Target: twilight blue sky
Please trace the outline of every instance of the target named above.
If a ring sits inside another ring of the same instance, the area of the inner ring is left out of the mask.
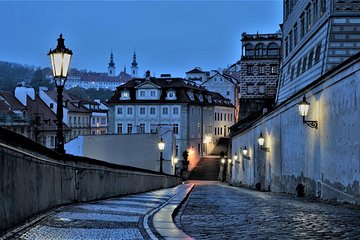
[[[206,70],[216,69],[233,63],[239,59],[241,52],[241,33],[271,33],[279,30],[279,25],[282,21],[282,0],[193,1],[147,1],[0,1],[0,60],[9,61],[44,67],[50,65],[50,60],[46,54],[50,48],[55,48],[58,36],[62,32],[65,39],[65,45],[72,50],[74,54],[71,66],[80,69],[102,72],[106,72],[111,49],[113,50],[117,73],[125,67],[129,73],[133,50],[136,49],[140,76],[148,69],[158,77],[161,73],[170,73],[174,76],[184,76],[186,71],[198,66]]]

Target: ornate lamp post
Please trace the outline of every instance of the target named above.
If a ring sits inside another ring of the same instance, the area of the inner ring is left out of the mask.
[[[161,139],[158,143],[158,147],[160,152],[160,171],[158,172],[163,173],[162,163],[163,161],[163,152],[165,148],[165,143],[162,138]]]
[[[50,50],[48,54],[50,56],[55,84],[57,89],[57,139],[56,143],[55,150],[60,153],[65,153],[64,145],[63,124],[63,91],[67,77],[69,67],[71,58],[73,54],[71,50],[66,48],[64,44],[64,40],[61,33],[60,36],[57,40],[58,42],[57,46],[54,50]]]

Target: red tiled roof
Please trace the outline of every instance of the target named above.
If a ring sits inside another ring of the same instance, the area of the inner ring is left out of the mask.
[[[12,92],[4,91],[0,91],[0,94],[10,106],[12,110],[21,110],[25,109],[25,106],[16,98]]]

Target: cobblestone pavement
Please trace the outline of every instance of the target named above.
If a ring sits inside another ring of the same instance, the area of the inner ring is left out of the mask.
[[[186,203],[183,205],[175,219],[176,224],[187,234],[197,239],[360,239],[360,210],[339,205],[332,205],[321,202],[317,200],[312,200],[304,198],[297,198],[289,195],[266,192],[260,192],[242,188],[232,187],[226,186],[220,183],[212,182],[190,182],[196,183]]]
[[[141,194],[137,194],[100,201],[69,206],[59,208],[51,212],[39,222],[31,224],[23,229],[20,226],[18,232],[16,229],[4,239],[30,239],[32,240],[53,239],[124,239],[128,240],[133,239],[150,239],[160,235],[154,229],[151,222],[151,215],[185,189],[190,185],[180,185],[174,188],[164,189]]]

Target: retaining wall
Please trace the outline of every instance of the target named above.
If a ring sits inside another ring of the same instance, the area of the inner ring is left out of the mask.
[[[256,121],[251,125],[240,130],[232,139],[232,155],[236,152],[240,159],[233,164],[231,182],[236,185],[257,186],[264,190],[297,194],[296,187],[300,184],[304,185],[306,195],[317,196],[323,198],[360,204],[359,186],[360,176],[360,55],[358,54],[314,83],[293,96],[274,110]],[[309,113],[306,119],[318,121],[318,129],[310,128],[304,124],[298,110],[298,104],[305,94],[310,105]],[[271,151],[267,152],[260,149],[257,139],[261,132],[265,139],[265,146]],[[240,151],[245,145],[249,151],[248,154],[250,159],[243,158]]]
[[[170,175],[160,175],[155,172],[103,162],[92,159],[72,156],[73,155],[60,155],[22,137],[0,127],[0,232],[24,221],[34,215],[60,205],[94,200],[126,194],[136,193],[175,186],[181,182],[180,179]],[[36,151],[31,149],[39,149]]]

